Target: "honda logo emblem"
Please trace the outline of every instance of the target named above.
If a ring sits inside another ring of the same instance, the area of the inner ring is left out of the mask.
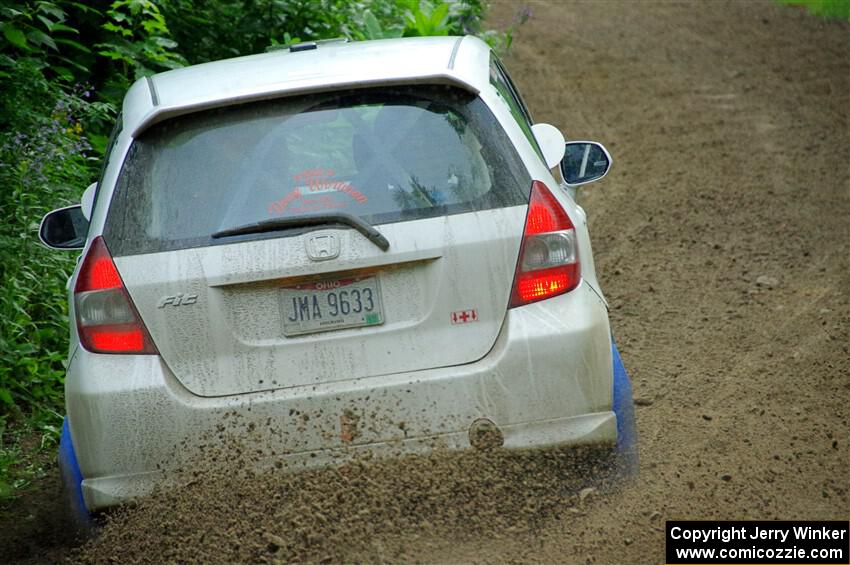
[[[333,259],[339,256],[340,249],[338,237],[333,234],[326,233],[324,234],[318,234],[310,236],[306,241],[306,249],[308,257],[312,260],[317,261],[321,261]]]

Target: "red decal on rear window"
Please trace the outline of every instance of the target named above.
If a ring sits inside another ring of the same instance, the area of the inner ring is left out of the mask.
[[[301,192],[299,188],[296,188],[281,199],[271,202],[268,206],[267,210],[270,215],[278,215],[283,214],[289,204],[294,200],[301,197]]]
[[[365,203],[368,199],[368,197],[353,187],[347,182],[338,181],[327,186],[331,189],[347,194],[360,204]]]
[[[455,311],[451,313],[451,320],[452,324],[462,324],[474,322],[478,321],[478,315],[476,309],[470,309],[466,310]]]
[[[335,173],[335,171],[331,169],[314,168],[302,171],[298,173],[293,177],[296,182],[306,182],[309,186],[313,186],[313,184],[323,177],[332,177]]]
[[[305,199],[301,200],[298,204],[290,207],[288,211],[293,215],[310,214],[308,213],[324,210],[331,210],[345,207],[345,204],[337,201],[328,195],[324,195],[317,198]]]
[[[368,201],[368,197],[354,187],[348,182],[334,179],[335,171],[331,169],[314,168],[299,172],[293,178],[296,183],[305,183],[303,187],[308,193],[339,192],[348,195],[357,202],[362,204]]]

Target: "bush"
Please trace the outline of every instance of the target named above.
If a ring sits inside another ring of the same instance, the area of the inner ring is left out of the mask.
[[[805,6],[814,14],[826,18],[832,18],[850,20],[850,1],[846,0],[779,0],[781,3],[801,6]]]
[[[45,79],[42,59],[24,57],[8,65],[0,108],[11,126],[0,133],[0,212],[4,220],[0,227],[0,317],[3,321],[0,331],[0,498],[10,490],[4,479],[4,467],[15,461],[20,453],[15,436],[5,432],[9,418],[18,426],[37,430],[46,436],[38,445],[52,445],[58,436],[63,400],[63,363],[67,350],[67,319],[64,285],[75,263],[71,255],[49,252],[39,244],[35,236],[41,216],[53,207],[78,201],[81,189],[96,172],[97,161],[83,132],[85,121],[107,121],[108,108],[84,101],[84,93],[68,92]]]
[[[483,31],[482,23],[486,8],[484,0],[447,0],[443,1],[417,0],[261,0],[250,2],[243,0],[223,0],[199,6],[191,0],[169,0],[162,2],[162,10],[183,55],[193,64],[224,58],[261,52],[269,48],[294,42],[345,37],[354,40],[377,39],[411,36],[480,35],[497,48],[505,49],[509,47],[513,29],[503,32]],[[199,36],[197,29],[205,30]]]

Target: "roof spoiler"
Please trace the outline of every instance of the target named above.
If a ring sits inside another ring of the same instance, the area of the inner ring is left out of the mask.
[[[430,75],[420,75],[413,77],[393,77],[376,80],[354,80],[286,88],[285,90],[275,88],[246,95],[184,105],[178,107],[154,106],[131,133],[133,139],[153,125],[168,119],[205,110],[219,108],[239,104],[285,98],[304,94],[343,90],[363,89],[378,86],[400,86],[422,84],[439,84],[455,86],[476,95],[480,92],[477,88],[449,71]],[[148,88],[154,89],[153,81],[148,81]]]

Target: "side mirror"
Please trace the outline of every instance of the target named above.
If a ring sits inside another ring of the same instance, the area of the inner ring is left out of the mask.
[[[533,124],[531,129],[540,148],[547,166],[550,169],[556,166],[562,159],[564,155],[564,146],[565,140],[563,134],[555,127],[549,124],[543,123]]]
[[[52,249],[69,250],[80,250],[85,246],[89,222],[84,215],[81,205],[75,205],[52,211],[45,215],[41,222],[39,229],[39,238],[44,245]]]
[[[603,178],[609,171],[613,161],[609,153],[601,143],[588,141],[566,142],[564,156],[560,164],[560,170],[565,183],[569,186],[576,186],[586,184]]]

